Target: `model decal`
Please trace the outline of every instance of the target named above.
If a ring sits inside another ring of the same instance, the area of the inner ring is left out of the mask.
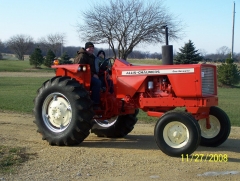
[[[187,73],[192,73],[194,72],[194,68],[190,68],[186,69],[171,69],[155,70],[143,70],[127,71],[122,71],[122,75],[142,75],[146,74],[144,75],[155,74],[159,75],[164,74],[172,74]]]

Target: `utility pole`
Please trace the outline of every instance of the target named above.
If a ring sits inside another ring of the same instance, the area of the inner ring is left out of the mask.
[[[62,38],[61,47],[61,55],[59,56],[62,56],[63,52],[63,40]]]
[[[234,30],[235,16],[235,2],[233,2],[233,21],[232,34],[232,44],[231,55],[231,59],[233,59],[234,43]]]

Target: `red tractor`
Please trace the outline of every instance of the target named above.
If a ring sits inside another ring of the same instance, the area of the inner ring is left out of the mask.
[[[154,137],[159,148],[166,154],[170,156],[179,156],[183,154],[191,154],[196,150],[199,144],[205,146],[218,146],[224,142],[229,136],[231,125],[228,117],[226,113],[218,107],[217,87],[216,66],[208,64],[168,65],[133,65],[122,59],[115,59],[111,67],[111,71],[110,78],[112,79],[114,87],[114,92],[110,94],[106,78],[109,71],[105,71],[106,91],[101,91],[101,110],[93,111],[92,106],[90,86],[91,73],[89,65],[74,64],[68,65],[55,65],[52,67],[56,69],[56,76],[51,79],[44,82],[35,99],[35,105],[34,109],[35,121],[43,140],[47,140],[50,145],[75,145],[81,143],[91,132],[101,137],[118,138],[123,137],[132,131],[137,121],[137,116],[139,109],[143,110],[149,116],[153,116],[159,118],[154,129]]]

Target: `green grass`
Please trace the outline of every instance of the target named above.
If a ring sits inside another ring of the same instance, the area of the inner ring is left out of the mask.
[[[32,113],[33,106],[33,99],[37,96],[36,92],[39,87],[41,87],[42,83],[48,79],[49,78],[43,77],[1,77],[0,80],[0,109],[3,110],[7,110],[25,113]]]
[[[26,154],[26,149],[21,147],[11,147],[0,145],[0,173],[15,173],[16,169],[16,165],[17,166],[26,161],[29,160],[31,154],[27,153]]]
[[[127,61],[133,64],[146,64],[155,65],[159,65],[163,62],[161,60],[153,59],[128,59]]]
[[[37,69],[33,68],[34,67],[30,65],[28,60],[23,61],[19,60],[0,60],[0,72],[53,72],[54,70],[50,68],[46,67],[42,65],[41,68]]]
[[[23,113],[31,113],[34,106],[33,101],[37,94],[36,91],[41,86],[43,82],[50,78],[42,77],[35,78],[31,77],[1,77],[0,82],[0,110],[8,110]],[[240,112],[240,103],[239,98],[240,92],[240,88],[218,88],[219,103],[219,107],[225,111],[228,115],[231,121],[232,125],[236,126],[240,126],[240,120],[239,122]],[[138,116],[140,121],[149,123],[156,122],[158,118],[147,116],[145,112],[141,111]]]
[[[219,106],[222,109],[226,112],[229,117],[231,121],[232,125],[236,126],[240,126],[240,103],[239,99],[240,91],[240,87],[235,87],[237,88],[218,88]]]
[[[43,64],[40,69],[38,69],[32,68],[34,67],[30,65],[28,60],[20,61],[22,60],[0,60],[0,72],[53,72],[54,70],[50,68],[46,67]],[[146,59],[130,59],[127,61],[133,64],[149,64],[156,65],[161,64],[161,62],[160,60]]]
[[[37,77],[39,78],[23,77],[0,77],[0,110],[7,110],[26,113],[31,113],[33,106],[33,99],[35,98],[37,89],[41,86],[43,82],[50,78],[46,78]],[[227,113],[230,118],[232,125],[240,126],[240,120],[239,122],[240,112],[240,103],[239,99],[240,91],[240,87],[234,88],[218,88],[219,103],[219,107],[223,109]],[[24,71],[41,71],[39,72],[54,71],[51,69],[45,68],[38,70],[32,70],[30,64],[29,66],[29,61],[20,61],[0,60],[0,71],[6,71],[10,72],[13,71],[17,72]],[[159,64],[160,60],[150,60],[152,59],[138,60],[137,59],[131,60],[130,58],[129,62],[137,64]],[[145,112],[141,111],[138,116],[140,121],[149,122],[156,122],[157,118],[153,117],[148,117]]]

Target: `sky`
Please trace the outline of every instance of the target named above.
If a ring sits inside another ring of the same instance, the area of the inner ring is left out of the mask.
[[[29,35],[34,38],[35,41],[50,34],[63,33],[66,35],[66,41],[65,46],[84,46],[85,42],[83,42],[79,39],[76,26],[77,24],[82,22],[81,12],[89,8],[95,3],[106,3],[108,0],[41,0],[0,0],[0,40],[3,42],[7,41],[10,37],[22,34]],[[169,41],[169,45],[173,45],[174,52],[178,52],[181,47],[190,40],[194,43],[196,49],[208,54],[217,52],[220,47],[225,46],[231,49],[232,47],[233,12],[233,2],[235,2],[235,17],[234,40],[234,52],[240,53],[240,0],[231,1],[233,0],[163,0],[163,4],[167,7],[168,11],[184,23],[184,36],[179,41]],[[148,51],[152,53],[156,52],[161,53],[161,46],[165,44],[160,44],[148,45],[138,45],[134,50]],[[97,44],[96,48],[106,48],[105,45]]]

